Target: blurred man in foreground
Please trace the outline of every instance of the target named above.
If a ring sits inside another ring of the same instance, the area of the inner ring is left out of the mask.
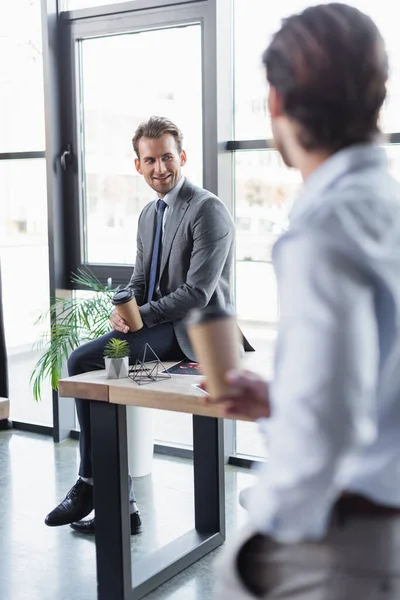
[[[273,381],[270,385],[251,373],[230,374],[231,381],[241,392],[238,398],[226,398],[225,415],[243,413],[257,420],[268,445],[269,459],[248,499],[249,525],[225,556],[220,568],[217,599],[243,600],[252,598],[298,600],[394,600],[400,598],[399,544],[400,534],[400,189],[391,177],[385,152],[378,145],[378,116],[386,95],[387,59],[381,35],[370,18],[346,4],[328,4],[310,8],[285,20],[263,56],[269,87],[268,103],[276,146],[286,164],[300,170],[305,184],[291,215],[291,229],[276,243],[273,255],[280,300],[280,321]]]

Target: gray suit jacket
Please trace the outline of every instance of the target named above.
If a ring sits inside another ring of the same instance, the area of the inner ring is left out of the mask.
[[[223,307],[232,307],[231,282],[233,267],[235,226],[225,206],[214,194],[193,184],[186,179],[179,193],[171,214],[168,212],[161,257],[159,280],[161,299],[147,303],[147,293],[149,281],[152,252],[156,223],[156,213],[153,201],[145,206],[139,217],[135,269],[128,286],[133,289],[144,322],[148,327],[167,322],[172,322],[179,345],[186,356],[191,360],[195,359],[183,320],[192,308],[202,308],[208,305]]]

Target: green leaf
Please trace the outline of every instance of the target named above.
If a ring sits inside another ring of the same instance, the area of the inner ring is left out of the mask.
[[[110,338],[104,348],[104,357],[114,359],[121,358],[129,356],[129,345],[126,340],[114,338]]]
[[[62,371],[63,365],[71,353],[75,349],[83,342],[90,341],[95,339],[111,330],[111,325],[109,319],[112,308],[111,300],[116,290],[107,285],[103,285],[90,271],[79,270],[77,274],[73,274],[71,281],[80,288],[84,288],[90,290],[94,295],[87,298],[75,298],[70,299],[58,298],[52,298],[49,309],[38,316],[35,324],[42,327],[50,320],[51,324],[50,330],[42,333],[34,344],[34,349],[40,352],[40,357],[34,367],[30,379],[32,385],[34,399],[37,401],[41,400],[43,383],[48,379],[51,383],[53,389],[57,390]]]

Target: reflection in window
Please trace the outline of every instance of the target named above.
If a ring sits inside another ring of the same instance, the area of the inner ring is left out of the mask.
[[[301,181],[299,172],[286,168],[277,151],[265,150],[267,151],[243,151],[235,153],[236,161],[236,221],[237,225],[236,252],[237,261],[263,261],[270,262],[273,245],[278,237],[288,227],[288,215]],[[239,299],[242,293],[241,284],[246,288],[251,284],[244,280],[242,284],[237,280],[237,295],[238,307],[243,306]]]
[[[260,218],[258,225],[258,230],[261,234],[264,233],[278,233],[278,231],[276,231],[276,225],[272,220]]]
[[[273,246],[278,238],[288,228],[288,216],[295,197],[301,184],[300,174],[296,171],[287,168],[276,151],[266,150],[264,151],[236,151],[235,156],[235,207],[237,228],[236,239],[236,308],[239,319],[251,323],[276,325],[279,313],[275,273],[271,262]]]
[[[251,230],[251,218],[249,217],[242,217],[238,216],[236,219],[236,230],[247,231]]]

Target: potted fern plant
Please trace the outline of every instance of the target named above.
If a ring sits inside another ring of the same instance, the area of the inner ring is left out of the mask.
[[[107,378],[114,379],[127,378],[129,370],[129,343],[125,340],[114,338],[110,338],[104,348],[104,355]]]
[[[89,291],[91,295],[79,298],[53,298],[50,304],[50,308],[37,318],[37,324],[47,323],[50,316],[51,328],[42,335],[35,344],[35,349],[39,350],[40,356],[31,373],[30,382],[33,386],[33,395],[36,402],[41,400],[43,382],[49,379],[54,390],[58,390],[58,381],[64,373],[66,361],[73,350],[83,343],[95,339],[111,330],[109,318],[113,307],[111,300],[118,288],[113,289],[110,285],[104,285],[90,272],[80,271],[72,276],[72,281],[77,287]]]

